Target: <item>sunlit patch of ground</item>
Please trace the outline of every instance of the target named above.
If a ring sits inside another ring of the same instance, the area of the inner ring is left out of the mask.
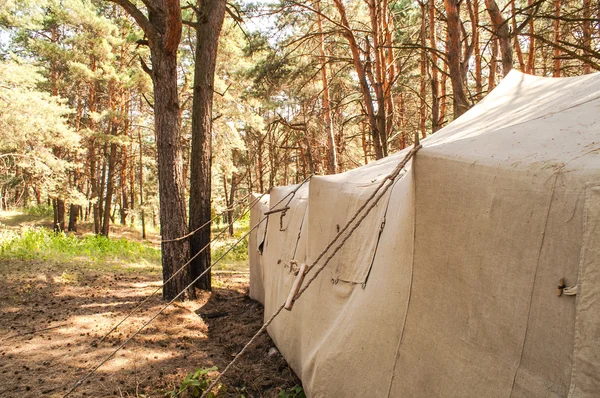
[[[0,260],[0,274],[3,284],[0,294],[0,397],[60,397],[95,364],[107,356],[164,305],[160,291],[139,311],[103,342],[98,342],[106,332],[160,285],[160,266],[143,262],[91,262],[82,257],[68,263],[34,260]],[[214,272],[213,293],[202,292],[197,300],[176,304],[170,307],[74,393],[72,397],[163,397],[164,391],[173,389],[189,372],[213,366],[223,369],[260,326],[263,320],[262,306],[247,297],[248,279],[247,265],[239,262]],[[253,396],[276,397],[281,389],[291,387],[299,383],[281,356],[272,352],[273,342],[264,334],[230,375],[224,378],[220,396]],[[4,213],[0,221],[5,225],[6,217]]]

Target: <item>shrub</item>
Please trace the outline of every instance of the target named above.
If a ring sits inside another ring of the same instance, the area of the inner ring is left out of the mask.
[[[50,218],[54,215],[52,206],[50,205],[37,205],[35,206],[31,206],[24,209],[24,213],[30,215],[37,216],[41,216]]]
[[[46,228],[27,228],[20,234],[13,232],[4,232],[0,238],[0,259],[19,259],[23,260],[38,259],[60,262],[76,260],[85,257],[93,261],[145,261],[152,264],[160,264],[160,250],[151,247],[146,244],[123,239],[110,239],[103,236],[92,235],[80,237],[70,234],[56,233]]]
[[[200,368],[195,372],[189,373],[181,383],[179,387],[172,390],[166,393],[166,397],[171,398],[184,396],[193,397],[200,397],[210,385],[211,381],[207,373],[218,370],[216,366],[209,368]],[[214,393],[210,392],[207,397],[213,398],[216,397]]]

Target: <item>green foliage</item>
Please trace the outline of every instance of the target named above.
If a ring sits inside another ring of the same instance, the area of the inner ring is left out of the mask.
[[[279,396],[279,398],[306,398],[306,396],[301,386],[296,385],[296,386],[280,391]]]
[[[247,239],[244,239],[236,245],[221,261],[226,263],[239,262],[247,261],[248,255],[248,243]],[[235,241],[229,243],[229,241],[226,245],[217,247],[213,252],[212,256],[216,260],[222,256],[231,246]]]
[[[232,246],[236,242],[249,231],[249,213],[235,222],[234,235],[214,244],[212,251],[212,259],[215,261],[225,254]],[[217,266],[217,269],[227,269],[233,267],[237,269],[242,266],[246,268],[248,260],[248,238],[246,237],[241,241],[226,254]],[[224,228],[228,228],[226,224],[218,226],[218,230],[212,232],[216,234]]]
[[[211,380],[208,376],[209,372],[216,371],[218,368],[214,366],[210,368],[200,368],[194,372],[188,374],[181,383],[179,387],[167,392],[165,396],[169,398],[182,397],[200,397],[205,390],[210,386]],[[210,392],[207,397],[213,398],[215,397],[215,393]]]
[[[37,205],[35,206],[30,206],[24,209],[24,213],[28,215],[44,217],[49,217],[47,218],[53,217],[53,209],[51,205]]]
[[[38,68],[30,65],[24,60],[15,58],[10,61],[0,61],[0,120],[0,185],[12,187],[26,179],[35,179],[37,187],[57,190],[67,177],[67,172],[73,165],[69,162],[56,156],[59,151],[75,150],[79,144],[79,138],[68,125],[67,118],[71,111],[60,99],[51,96],[50,93],[38,91],[37,87],[44,81]]]
[[[150,264],[160,264],[161,256],[160,251],[145,244],[123,239],[109,239],[103,236],[94,235],[79,237],[62,233],[57,233],[45,228],[27,228],[21,234],[6,232],[0,235],[0,259],[12,259],[27,260],[36,259],[48,261],[62,262],[75,261],[85,258],[95,262],[125,261],[138,263],[143,262]]]

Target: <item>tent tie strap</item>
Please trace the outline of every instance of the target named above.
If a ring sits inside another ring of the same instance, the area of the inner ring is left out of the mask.
[[[280,212],[285,212],[291,208],[288,206],[285,207],[277,209],[273,209],[266,212],[264,212],[263,216],[265,216]]]
[[[289,311],[291,311],[293,307],[295,301],[297,297],[296,297],[303,282],[305,276],[307,272],[307,264],[303,262],[300,266],[293,283],[292,287],[288,296],[286,300],[284,308]]]
[[[573,296],[578,294],[578,285],[570,286],[566,286],[565,278],[561,278],[557,287],[557,296],[560,296],[559,297],[563,295],[569,296]]]

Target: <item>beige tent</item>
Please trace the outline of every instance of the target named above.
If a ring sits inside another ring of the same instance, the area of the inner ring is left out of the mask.
[[[283,311],[267,329],[280,351],[301,379],[309,397],[600,397],[600,74],[558,79],[541,78],[511,72],[491,94],[460,118],[422,142],[423,147],[338,254],[298,300],[291,312]],[[289,210],[268,215],[268,223],[250,237],[251,295],[264,304],[266,320],[286,299],[294,279],[293,261],[310,264],[376,187],[405,156],[405,151],[340,175],[315,177],[276,207],[288,206]],[[297,187],[275,187],[270,193],[270,207]],[[255,224],[269,207],[266,202],[251,215]],[[569,288],[557,295],[561,277]]]

